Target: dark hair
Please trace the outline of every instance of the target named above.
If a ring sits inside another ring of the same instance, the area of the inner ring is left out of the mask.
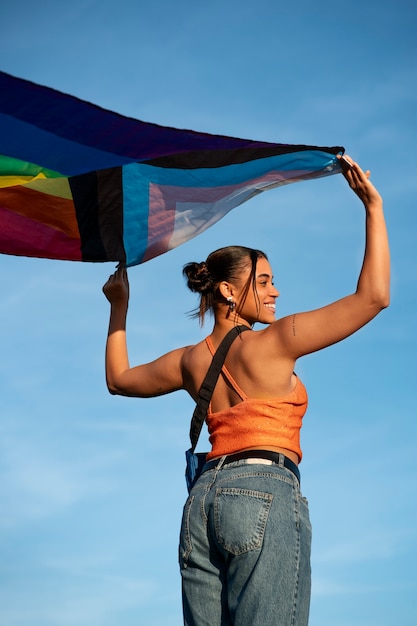
[[[206,311],[214,312],[215,306],[220,302],[224,302],[224,297],[220,294],[219,286],[222,281],[236,283],[240,281],[243,270],[249,266],[251,270],[250,275],[244,288],[240,306],[244,303],[251,285],[255,285],[256,275],[256,265],[259,258],[267,258],[266,254],[258,250],[242,246],[229,246],[214,251],[201,263],[193,262],[186,264],[183,269],[183,274],[187,280],[187,285],[190,290],[200,294],[200,304],[192,313],[192,317],[198,317],[202,326]]]

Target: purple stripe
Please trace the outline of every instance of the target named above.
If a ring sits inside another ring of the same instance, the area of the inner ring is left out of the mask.
[[[265,142],[259,142],[166,127],[140,121],[120,115],[61,92],[0,72],[0,111],[58,136],[81,144],[136,160],[152,159],[164,155],[203,149],[237,149],[250,146],[259,147],[271,145]],[[94,163],[90,169],[95,169]]]

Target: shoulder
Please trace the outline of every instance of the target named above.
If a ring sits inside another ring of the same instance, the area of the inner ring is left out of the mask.
[[[292,346],[296,333],[296,315],[289,315],[277,320],[257,333],[258,336],[259,346],[262,346],[265,351],[291,358],[293,357],[292,350]]]
[[[188,346],[182,349],[181,361],[181,365],[184,387],[190,394],[190,395],[195,398],[211,363],[212,357],[205,340],[204,340],[196,344]]]
[[[181,364],[185,369],[195,367],[196,363],[201,362],[210,361],[211,358],[209,350],[205,340],[203,340],[198,343],[193,345],[189,345],[184,347],[180,349]]]
[[[246,332],[234,342],[230,355],[230,360],[234,361],[237,366],[241,365],[246,370],[254,375],[254,372],[262,372],[264,376],[267,371],[276,373],[278,371],[285,372],[291,374],[295,365],[295,361],[287,349],[281,334],[280,325],[280,320],[264,328],[250,332]]]
[[[258,353],[271,351],[275,354],[281,343],[281,333],[282,321],[279,320],[263,328],[243,333],[237,338],[233,344],[237,351],[241,351],[244,353],[254,351]]]

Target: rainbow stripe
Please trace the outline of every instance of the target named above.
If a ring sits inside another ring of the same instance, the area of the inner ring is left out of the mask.
[[[333,174],[340,171],[336,155],[344,151],[342,147],[324,147],[267,143],[164,127],[128,118],[70,96],[0,72],[0,253],[65,260],[122,262],[129,266],[143,262],[174,248],[201,233],[234,208],[265,190],[289,183]]]

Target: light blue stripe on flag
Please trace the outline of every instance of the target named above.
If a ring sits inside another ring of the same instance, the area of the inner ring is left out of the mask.
[[[141,163],[131,165],[141,171],[142,175],[152,183],[184,187],[214,187],[228,185],[240,184],[252,179],[260,177],[269,172],[287,172],[296,171],[302,180],[304,171],[306,179],[309,174],[322,172],[327,174],[340,168],[336,157],[325,152],[311,150],[290,153],[258,159],[242,163],[210,168],[186,169],[179,169],[158,167]]]
[[[149,206],[149,180],[143,176],[140,168],[135,163],[127,165],[122,168],[123,202],[124,207],[123,216],[123,238],[126,257],[126,265],[129,266],[140,263],[147,248],[148,234]]]

